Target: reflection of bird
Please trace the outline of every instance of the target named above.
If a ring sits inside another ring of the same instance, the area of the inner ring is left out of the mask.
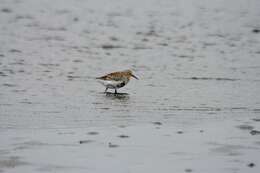
[[[105,91],[106,93],[108,89],[115,89],[115,94],[117,93],[117,89],[122,87],[126,85],[129,81],[131,77],[135,77],[133,78],[138,79],[135,75],[134,76],[131,70],[127,70],[123,71],[110,73],[106,75],[97,78],[95,78],[100,80],[98,81],[106,87]]]

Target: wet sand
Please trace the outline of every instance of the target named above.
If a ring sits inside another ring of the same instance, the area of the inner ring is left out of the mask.
[[[260,15],[259,7],[260,3],[256,0],[247,1],[237,0],[224,1],[168,0],[163,1],[155,0],[147,1],[127,0],[69,1],[33,0],[0,0],[0,165],[0,172],[92,172],[206,172],[259,172],[260,158]],[[141,80],[133,80],[125,87],[119,90],[124,95],[103,94],[104,88],[95,81],[95,77],[114,71],[127,69],[131,68]]]

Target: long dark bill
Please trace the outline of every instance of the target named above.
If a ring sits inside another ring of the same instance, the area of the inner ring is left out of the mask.
[[[134,76],[136,75],[131,74],[131,76],[138,80],[139,80],[138,77]]]

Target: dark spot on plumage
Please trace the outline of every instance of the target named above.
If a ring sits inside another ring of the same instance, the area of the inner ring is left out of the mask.
[[[125,86],[125,82],[121,82],[121,83],[116,86],[119,88]]]

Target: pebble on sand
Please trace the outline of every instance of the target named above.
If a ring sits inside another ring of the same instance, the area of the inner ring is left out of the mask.
[[[13,11],[11,9],[7,8],[3,8],[1,11],[4,13],[11,13]]]
[[[249,134],[254,135],[260,135],[260,131],[256,130],[253,130],[249,132],[251,133]]]
[[[183,131],[182,130],[178,130],[177,133],[179,134],[183,134]]]
[[[127,135],[120,135],[117,137],[122,138],[129,138],[129,136]]]
[[[88,132],[89,135],[98,135],[100,133],[93,131],[92,132]]]
[[[162,125],[162,123],[160,122],[153,122],[154,125]]]
[[[111,148],[116,148],[120,146],[116,144],[112,144],[110,141],[108,145],[110,149]]]
[[[260,118],[254,118],[251,120],[258,122],[260,122]]]
[[[252,168],[253,166],[254,168],[255,164],[251,162],[251,164],[250,162],[247,166]]]
[[[242,130],[253,130],[254,128],[254,127],[250,125],[242,124],[243,125],[239,125],[236,127]]]
[[[184,172],[188,172],[186,173],[191,172],[192,172],[192,169],[188,168],[184,170],[186,171]]]
[[[259,33],[260,31],[260,29],[253,29],[252,32],[255,33]]]
[[[93,142],[92,140],[81,140],[80,139],[79,144],[85,144]]]

